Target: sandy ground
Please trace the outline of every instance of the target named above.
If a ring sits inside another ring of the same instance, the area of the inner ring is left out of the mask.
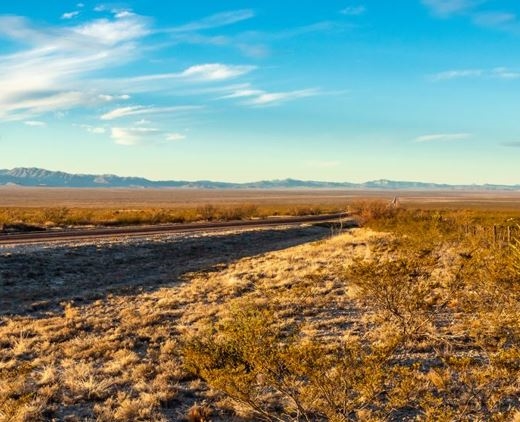
[[[171,189],[89,189],[13,187],[0,186],[0,207],[44,207],[117,208],[148,208],[153,207],[176,208],[189,208],[207,204],[220,205],[242,204],[247,203],[261,205],[308,205],[313,204],[317,206],[342,205],[354,201],[368,199],[392,200],[396,196],[402,205],[432,207],[483,207],[487,209],[516,208],[520,207],[520,191],[461,191],[457,190],[445,191],[427,191],[405,190],[400,191],[384,190],[349,190],[345,189],[331,190],[290,189],[282,190],[244,190]]]

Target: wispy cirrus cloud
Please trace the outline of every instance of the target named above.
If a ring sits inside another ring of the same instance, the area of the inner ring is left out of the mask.
[[[177,32],[191,32],[215,28],[234,24],[249,19],[255,16],[254,10],[248,9],[241,9],[243,10],[238,10],[219,13],[191,22],[168,29],[165,31],[174,33]]]
[[[492,69],[463,69],[443,71],[429,76],[432,81],[444,81],[456,79],[473,78],[501,79],[505,80],[520,79],[520,71],[519,71],[505,67],[497,67]]]
[[[514,13],[500,12],[482,12],[478,13],[473,16],[473,21],[477,24],[481,26],[496,27],[504,27],[508,25],[512,24],[516,22],[516,16]]]
[[[465,140],[471,138],[472,135],[469,133],[437,133],[424,135],[419,136],[414,139],[414,142],[418,143],[435,142],[447,142]]]
[[[76,125],[74,126],[78,126],[88,132],[92,134],[101,135],[101,134],[105,134],[107,131],[108,130],[104,127],[88,125],[89,124],[79,124],[81,125]]]
[[[345,9],[340,10],[340,14],[342,14],[348,16],[359,16],[365,14],[366,10],[367,10],[365,6],[361,5],[356,5],[358,6],[350,6],[343,8]]]
[[[133,146],[147,144],[159,144],[167,142],[177,142],[186,138],[186,136],[180,133],[166,132],[157,128],[145,127],[112,127],[110,136],[116,144],[127,146]]]
[[[218,98],[221,99],[244,99],[243,105],[256,106],[264,106],[275,105],[289,101],[309,97],[316,96],[323,93],[317,88],[311,88],[298,90],[274,92],[270,92],[258,89],[256,89],[246,86],[247,87],[242,87]]]
[[[168,73],[148,74],[132,77],[101,80],[97,82],[99,85],[112,87],[134,93],[141,92],[146,92],[163,91],[174,88],[184,87],[187,82],[194,84],[199,83],[215,83],[222,82],[244,76],[257,69],[257,66],[247,65],[231,65],[219,63],[209,63],[191,66],[181,71]]]
[[[467,78],[473,78],[482,76],[484,72],[482,69],[457,69],[455,70],[450,70],[444,71],[431,75],[430,78],[435,81],[441,81],[454,79]]]
[[[177,39],[196,40],[213,45],[232,45],[247,55],[259,57],[269,54],[265,42],[335,29],[335,22],[320,22],[270,33],[266,32],[247,31],[234,35],[218,35],[213,30],[251,19],[256,15],[250,8],[219,13],[170,28],[157,28],[152,19],[138,14],[132,10],[104,5],[94,8],[99,14],[90,19],[83,11],[84,4],[78,3],[75,10],[64,12],[60,25],[49,25],[33,22],[25,17],[0,15],[0,37],[9,43],[8,53],[0,54],[0,121],[39,122],[46,115],[52,118],[64,118],[75,108],[88,115],[87,124],[96,116],[103,121],[122,120],[126,123],[113,127],[76,123],[78,127],[90,133],[101,135],[107,133],[116,142],[122,144],[135,144],[148,139],[180,140],[184,135],[166,129],[172,113],[187,113],[205,107],[201,105],[178,105],[181,94],[198,102],[214,100],[214,96],[210,91],[219,92],[230,98],[240,98],[243,105],[252,106],[274,105],[320,94],[317,88],[269,91],[253,88],[242,79],[261,68],[247,63],[233,64],[208,61],[189,65],[177,70],[160,65],[141,66],[129,67],[127,65],[144,59],[149,52],[174,46]],[[138,97],[140,104],[124,106],[120,103]],[[151,115],[161,129],[150,127],[150,121],[143,118]],[[176,93],[174,105],[168,104],[167,93]],[[235,80],[235,89],[221,86],[230,80]],[[108,103],[114,103],[113,109],[107,109]],[[139,120],[132,125],[128,118]],[[210,35],[198,33],[211,30]]]
[[[155,141],[160,133],[159,129],[153,128],[146,128],[138,127],[140,128],[133,127],[129,128],[119,127],[112,127],[111,130],[111,137],[115,143],[120,145],[131,146],[141,144],[147,142],[151,142]]]
[[[196,65],[190,67],[179,74],[179,77],[183,78],[207,81],[217,81],[235,78],[250,72],[256,69],[256,66],[246,65],[234,65],[236,66],[225,65],[218,63],[212,63],[210,64]]]
[[[174,142],[176,141],[180,141],[186,138],[187,137],[183,134],[179,133],[168,133],[165,138],[168,141]]]
[[[487,0],[422,0],[422,3],[427,7],[435,14],[439,16],[446,17],[459,13],[467,12],[473,9],[477,6],[485,2]]]
[[[137,16],[110,19],[100,19],[78,25],[58,27],[36,25],[24,18],[13,16],[0,16],[0,37],[21,42],[28,47],[15,53],[0,55],[0,120],[19,120],[51,111],[71,109],[77,107],[91,107],[103,101],[98,96],[98,87],[88,87],[88,82],[92,73],[104,69],[117,67],[135,59],[135,41],[147,33],[148,19]]]
[[[285,102],[308,97],[319,95],[319,90],[315,88],[311,88],[309,89],[297,90],[281,92],[264,92],[260,94],[253,96],[250,101],[245,102],[250,105],[262,106],[269,105],[273,105]]]
[[[296,27],[275,31],[260,31],[248,30],[232,35],[209,35],[194,31],[181,32],[170,34],[173,42],[180,44],[208,45],[236,49],[246,56],[258,59],[265,58],[271,54],[271,48],[269,44],[297,37],[319,33],[335,31],[342,31],[353,26],[352,25],[333,21],[319,21],[313,23]]]
[[[494,10],[490,7],[492,3],[488,0],[422,0],[423,4],[430,9],[433,14],[442,18],[448,18],[454,16],[463,16],[469,19],[474,24],[478,26],[514,33],[520,35],[520,22],[517,14],[510,11],[498,10]],[[486,6],[485,8],[480,6]]]
[[[134,116],[157,114],[161,114],[176,113],[184,111],[188,111],[200,109],[203,107],[201,106],[180,106],[162,107],[144,106],[138,105],[136,106],[132,106],[117,108],[100,116],[100,120],[113,120],[125,117]]]
[[[28,120],[30,121],[24,121],[24,123],[26,126],[35,127],[43,127],[47,126],[47,123],[42,121]]]
[[[64,20],[71,19],[78,16],[81,13],[78,11],[71,11],[73,12],[68,12],[64,13],[61,15],[61,19],[66,19]]]

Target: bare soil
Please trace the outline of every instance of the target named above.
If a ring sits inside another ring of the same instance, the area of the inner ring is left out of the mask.
[[[275,190],[245,190],[169,189],[83,189],[0,186],[0,207],[57,207],[55,206],[90,208],[147,208],[154,207],[177,208],[191,208],[206,204],[227,205],[250,203],[261,205],[307,205],[314,204],[318,206],[339,205],[365,199],[376,199],[391,200],[398,196],[400,204],[405,206],[454,208],[459,207],[476,207],[490,209],[511,209],[520,207],[520,192],[500,191],[423,191],[409,190],[405,191],[351,190],[301,190],[297,189]]]

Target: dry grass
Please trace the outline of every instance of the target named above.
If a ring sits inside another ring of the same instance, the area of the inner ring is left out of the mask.
[[[253,204],[217,205],[207,204],[203,206],[175,208],[145,208],[131,209],[109,208],[73,208],[61,207],[57,208],[43,207],[32,208],[26,207],[8,207],[0,208],[0,231],[5,230],[27,231],[60,227],[89,226],[118,226],[148,224],[185,223],[199,221],[231,221],[282,215],[293,216],[315,215],[340,212],[346,208],[346,204],[340,205],[319,206],[313,205],[296,205],[276,204],[260,206]]]
[[[505,421],[518,419],[520,412],[520,296],[517,249],[491,243],[487,232],[467,233],[468,223],[483,225],[493,221],[491,215],[401,212],[366,217],[366,224],[386,233],[364,227],[328,239],[240,260],[210,271],[186,274],[182,283],[147,292],[123,296],[113,295],[80,307],[64,303],[62,313],[32,318],[23,315],[2,318],[0,327],[0,420],[164,420],[181,421],[258,420],[283,421],[484,420]]]

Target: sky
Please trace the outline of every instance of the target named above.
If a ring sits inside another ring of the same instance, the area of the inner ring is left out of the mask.
[[[154,179],[213,180],[239,182],[286,178],[359,182],[382,179],[451,183],[520,183],[520,3],[516,0],[333,0],[191,1],[137,0],[105,2],[54,0],[21,0],[0,3],[0,168],[35,167],[78,173],[113,174]]]

